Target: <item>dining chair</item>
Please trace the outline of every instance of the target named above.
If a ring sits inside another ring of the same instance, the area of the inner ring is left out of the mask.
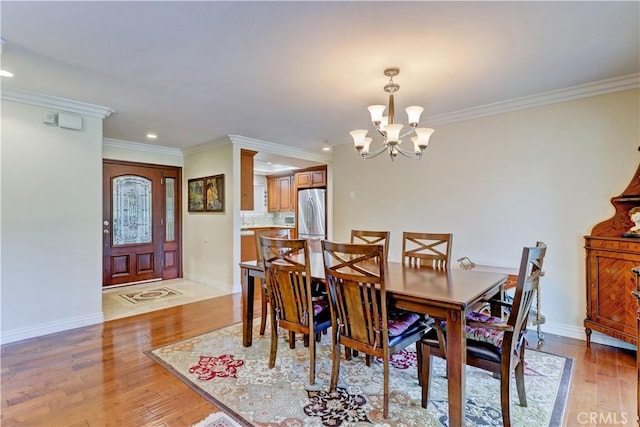
[[[355,230],[351,229],[351,238],[350,242],[353,243],[378,244],[382,244],[384,248],[383,254],[384,256],[383,260],[387,260],[388,254],[390,235],[390,231],[379,231],[359,230]]]
[[[276,239],[265,237],[260,238],[267,291],[270,301],[271,341],[269,361],[269,368],[274,368],[276,359],[278,342],[278,327],[290,331],[290,348],[295,348],[294,334],[299,333],[303,334],[305,346],[309,346],[310,359],[309,388],[315,385],[315,371],[316,339],[320,340],[320,333],[328,329],[331,325],[331,318],[329,305],[326,297],[312,295],[311,273],[308,241],[303,239]]]
[[[450,233],[429,233],[403,232],[402,254],[404,263],[414,266],[430,266],[436,268],[447,268],[451,254],[452,239],[453,235]]]
[[[257,265],[263,265],[263,260],[260,242],[260,237],[278,238],[285,239],[291,239],[291,229],[285,228],[281,229],[257,230],[254,233],[256,244]],[[263,279],[261,282],[261,322],[259,331],[260,335],[264,335],[265,333],[269,299],[266,290],[266,283]]]
[[[428,328],[420,314],[391,308],[388,304],[385,283],[385,262],[376,262],[384,256],[384,245],[339,243],[322,240],[323,258],[329,296],[332,330],[332,368],[330,392],[336,389],[339,377],[341,353],[340,349],[341,345],[373,357],[381,358],[383,362],[383,389],[384,403],[383,416],[388,419],[389,411],[389,359],[390,355],[418,341]]]
[[[511,307],[507,321],[501,318],[475,312],[468,313],[466,321],[467,364],[489,371],[500,378],[501,404],[503,423],[504,427],[511,426],[511,374],[515,371],[516,385],[520,405],[527,407],[524,378],[525,338],[528,314],[538,287],[547,246],[540,243],[535,247],[527,247],[523,248],[515,294],[513,303],[502,301],[491,301],[494,303]],[[422,406],[427,407],[429,396],[430,372],[431,356],[446,358],[446,322],[436,322],[437,327],[425,335],[419,344],[422,350],[419,354],[418,362],[421,366]]]

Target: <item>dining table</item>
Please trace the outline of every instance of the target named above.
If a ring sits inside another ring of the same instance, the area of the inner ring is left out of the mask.
[[[466,343],[465,333],[466,323],[466,315],[475,308],[502,294],[502,287],[508,276],[504,273],[446,268],[444,269],[410,266],[403,263],[387,261],[385,267],[385,286],[388,300],[394,307],[428,315],[447,321],[447,338],[446,343],[449,410],[449,426],[462,426],[465,418],[465,389]],[[255,261],[240,262],[242,274],[242,302],[243,346],[247,347],[252,345],[255,289],[256,278],[264,279],[263,267]],[[324,264],[322,252],[310,252],[311,274],[314,280],[325,280]]]

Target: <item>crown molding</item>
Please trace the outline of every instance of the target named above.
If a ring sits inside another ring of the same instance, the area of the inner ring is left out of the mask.
[[[260,152],[266,152],[271,154],[317,162],[331,164],[333,159],[332,155],[328,154],[314,152],[295,147],[266,141],[237,135],[229,135],[229,138],[233,144]]]
[[[103,141],[103,146],[137,151],[151,153],[176,156],[182,157],[183,153],[180,149],[168,147],[154,145],[135,142],[112,139],[104,138]]]
[[[17,102],[45,108],[50,109],[62,110],[68,112],[105,119],[116,111],[108,107],[81,102],[64,98],[24,90],[8,86],[2,85],[0,96],[2,100]]]
[[[485,105],[432,116],[425,121],[430,127],[459,121],[472,119],[551,104],[627,90],[640,88],[640,73],[628,75],[560,89],[529,96],[517,98]]]
[[[188,148],[181,150],[183,155],[188,155],[195,154],[206,151],[226,145],[231,144],[231,142],[228,136],[225,136],[220,138],[197,146]]]

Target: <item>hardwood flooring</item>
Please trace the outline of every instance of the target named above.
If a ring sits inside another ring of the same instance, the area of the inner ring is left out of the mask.
[[[5,426],[190,426],[217,409],[143,353],[147,350],[235,323],[240,321],[240,294],[234,294],[126,318],[109,321],[102,324],[4,345],[0,352],[1,390],[0,425]],[[636,417],[636,383],[635,352],[594,344],[590,350],[586,348],[585,342],[546,334],[541,350],[573,357],[575,362],[564,426],[601,425],[634,425]],[[536,337],[532,332],[529,343],[536,344]]]

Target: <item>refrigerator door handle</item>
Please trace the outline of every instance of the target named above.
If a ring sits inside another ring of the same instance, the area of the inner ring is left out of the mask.
[[[308,204],[307,209],[307,226],[308,230],[312,233],[315,231],[311,228],[313,228],[314,222],[314,213],[315,215],[314,208],[313,199],[309,197],[307,204]]]

